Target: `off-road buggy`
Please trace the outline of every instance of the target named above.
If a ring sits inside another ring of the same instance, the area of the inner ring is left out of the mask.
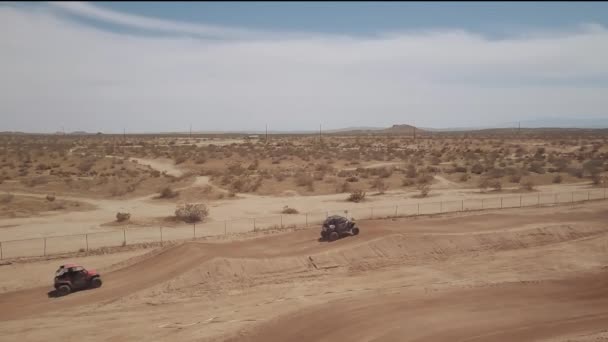
[[[55,296],[63,296],[75,291],[92,288],[97,288],[102,285],[102,281],[98,272],[94,270],[87,270],[82,266],[75,264],[66,264],[60,266],[56,272],[54,280]]]
[[[323,240],[334,241],[345,236],[351,235],[355,235],[359,234],[359,229],[356,225],[354,221],[345,217],[337,215],[333,215],[326,218],[326,219],[323,223],[321,231],[321,237]]]

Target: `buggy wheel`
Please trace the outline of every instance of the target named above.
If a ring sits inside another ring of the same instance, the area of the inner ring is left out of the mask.
[[[352,227],[351,233],[352,231],[352,235],[358,235],[359,233],[359,229],[358,227],[354,227],[353,229]]]
[[[101,279],[98,277],[91,279],[91,288],[96,288],[101,287],[102,283]]]
[[[326,239],[328,238],[327,233],[328,232],[322,231],[321,233],[321,237],[322,239]]]
[[[334,241],[338,239],[339,238],[339,234],[338,233],[334,231],[335,232],[331,232],[329,236],[329,241]]]
[[[67,285],[62,285],[58,287],[56,292],[58,296],[64,296],[70,293],[71,292],[71,288]]]

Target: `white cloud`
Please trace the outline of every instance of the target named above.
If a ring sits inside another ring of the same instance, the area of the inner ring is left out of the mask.
[[[1,130],[55,131],[64,125],[68,130],[135,131],[183,130],[191,123],[197,129],[258,129],[266,123],[277,129],[312,129],[322,122],[325,127],[375,126],[414,122],[419,125],[440,127],[503,122],[539,116],[606,116],[608,74],[608,31],[602,26],[586,25],[575,31],[535,34],[510,39],[490,40],[476,34],[459,30],[391,34],[377,38],[340,37],[315,34],[303,38],[290,35],[269,39],[258,32],[248,36],[246,31],[170,22],[105,11],[89,5],[77,5],[69,11],[129,26],[185,33],[198,32],[241,39],[213,41],[174,36],[165,38],[111,33],[65,19],[52,10],[27,11],[10,7],[0,7],[0,102]]]

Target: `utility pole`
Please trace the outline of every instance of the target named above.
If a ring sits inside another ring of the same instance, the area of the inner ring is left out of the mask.
[[[123,128],[123,140],[126,140],[126,130],[127,129]]]
[[[322,126],[320,123],[319,128],[319,141],[321,144],[322,136]]]
[[[192,124],[190,124],[189,134],[189,138],[192,138]]]
[[[520,135],[521,127],[521,122],[518,122],[518,135]]]
[[[268,126],[266,123],[265,135],[266,143],[268,143]]]

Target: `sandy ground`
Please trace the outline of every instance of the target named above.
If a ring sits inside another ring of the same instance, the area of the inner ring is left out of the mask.
[[[47,298],[48,285],[0,294],[0,341],[24,340],[31,341],[68,340],[86,334],[87,340],[112,341],[150,340],[155,341],[337,341],[598,341],[608,337],[608,210],[604,201],[572,206],[497,210],[426,217],[361,222],[361,234],[331,243],[319,242],[317,228],[246,240],[217,243],[190,242],[149,255],[104,274],[104,285],[99,289],[75,293],[63,298]],[[14,276],[21,280],[24,265],[16,265]]]
[[[86,267],[90,265],[100,272],[104,272],[109,271],[120,265],[127,260],[151,252],[147,249],[133,250],[135,251],[122,252],[104,255],[94,255],[64,258],[55,258],[47,260],[34,262],[15,262],[0,266],[0,293],[14,291],[37,286],[44,286],[48,284],[59,265],[67,263],[75,263],[80,264]]]

